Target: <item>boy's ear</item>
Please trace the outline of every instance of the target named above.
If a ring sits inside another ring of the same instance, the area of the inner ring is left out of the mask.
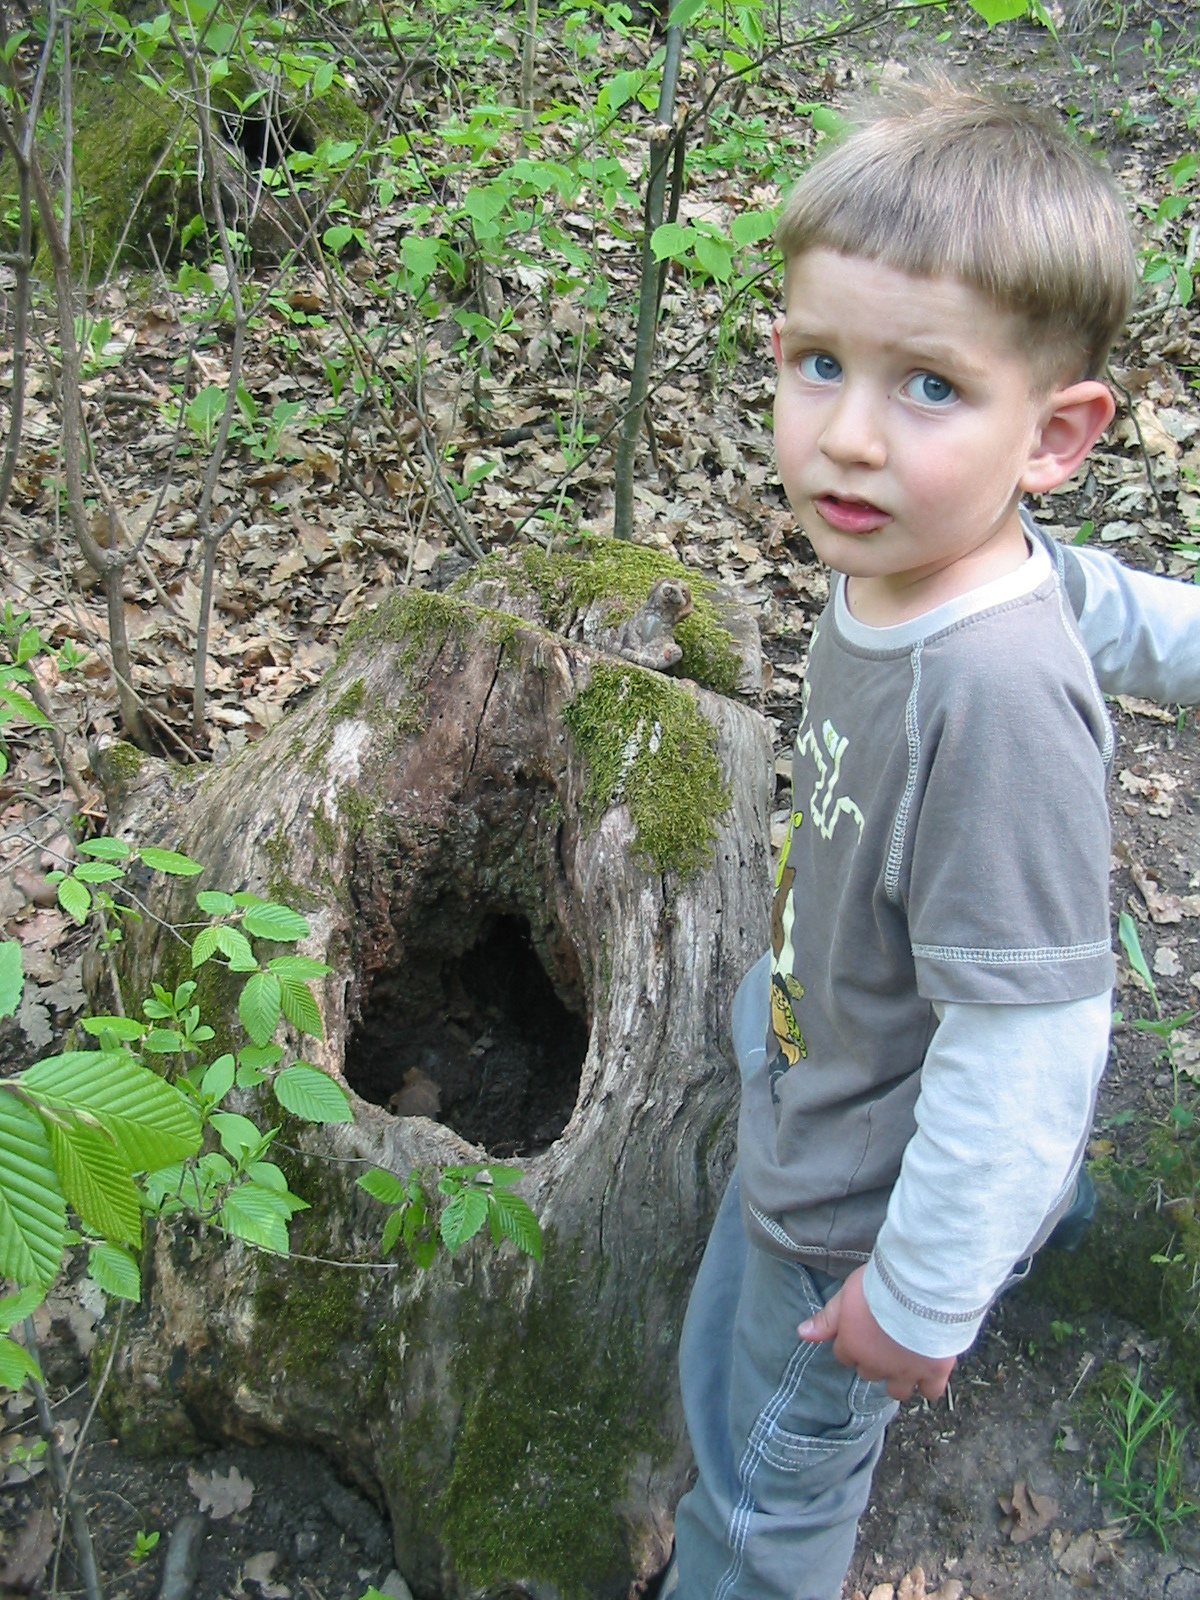
[[[1034,493],[1045,493],[1057,487],[1073,475],[1114,415],[1115,403],[1109,390],[1101,381],[1088,379],[1056,391],[1048,398],[1039,431],[1033,442],[1021,483],[1021,489]]]
[[[781,331],[785,319],[780,315],[775,320],[772,326],[771,337],[771,345],[777,371],[782,367]]]

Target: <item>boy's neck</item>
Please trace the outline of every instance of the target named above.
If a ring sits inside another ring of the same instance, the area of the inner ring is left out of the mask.
[[[983,546],[941,569],[922,575],[905,574],[903,578],[890,576],[847,576],[845,599],[854,620],[871,627],[891,627],[911,621],[1020,568],[1029,557],[1029,546],[1020,520],[1019,507],[1015,507],[1003,531]]]

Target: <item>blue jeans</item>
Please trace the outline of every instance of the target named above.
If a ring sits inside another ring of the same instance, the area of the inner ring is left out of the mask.
[[[742,1225],[738,1176],[734,1171],[714,1225],[687,1310],[681,1341],[680,1372],[684,1410],[699,1476],[694,1488],[679,1503],[675,1525],[675,1569],[668,1581],[672,1600],[836,1600],[853,1551],[857,1522],[868,1502],[872,1474],[882,1449],[885,1428],[897,1409],[882,1383],[868,1383],[833,1359],[830,1344],[810,1345],[798,1340],[796,1327],[836,1291],[839,1281],[750,1245]]]

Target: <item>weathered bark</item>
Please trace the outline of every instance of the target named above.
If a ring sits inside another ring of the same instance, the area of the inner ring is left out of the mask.
[[[647,861],[629,809],[617,802],[593,817],[588,800],[592,756],[572,709],[606,663],[599,653],[515,618],[439,597],[413,596],[380,608],[315,695],[260,743],[204,777],[178,777],[154,763],[109,760],[114,826],[132,839],[178,847],[210,865],[200,887],[245,888],[299,905],[313,929],[304,949],[335,969],[319,989],[326,1041],[301,1052],[357,1092],[354,1124],[323,1131],[286,1126],[275,1151],[313,1210],[295,1219],[292,1260],[275,1259],[187,1228],[159,1226],[147,1258],[146,1297],[115,1368],[112,1419],[127,1437],[150,1444],[191,1436],[284,1437],[318,1444],[390,1508],[398,1565],[418,1596],[458,1596],[503,1580],[536,1582],[536,1593],[622,1594],[664,1560],[688,1458],[676,1393],[675,1350],[688,1288],[732,1158],[737,1093],[727,1026],[734,987],[766,943],[770,742],[761,717],[736,701],[609,660],[607,669],[661,694],[665,717],[694,705],[710,728],[728,787],[728,810],[712,819],[712,860],[693,874]],[[396,1172],[485,1159],[483,1152],[524,1166],[522,1189],[547,1231],[542,1267],[482,1239],[423,1274],[405,1264],[378,1267],[379,1208],[353,1186],[364,1161]],[[122,949],[129,996],[187,971],[169,937],[147,918]],[[438,1084],[443,1121],[391,1114],[385,1106],[413,1069]],[[173,887],[153,909],[176,922],[186,916],[193,885]]]

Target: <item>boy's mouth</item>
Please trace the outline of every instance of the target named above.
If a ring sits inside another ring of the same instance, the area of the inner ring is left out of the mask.
[[[883,527],[890,519],[887,513],[866,501],[829,495],[823,495],[815,499],[813,503],[818,513],[826,523],[837,531],[854,534],[869,533]]]

